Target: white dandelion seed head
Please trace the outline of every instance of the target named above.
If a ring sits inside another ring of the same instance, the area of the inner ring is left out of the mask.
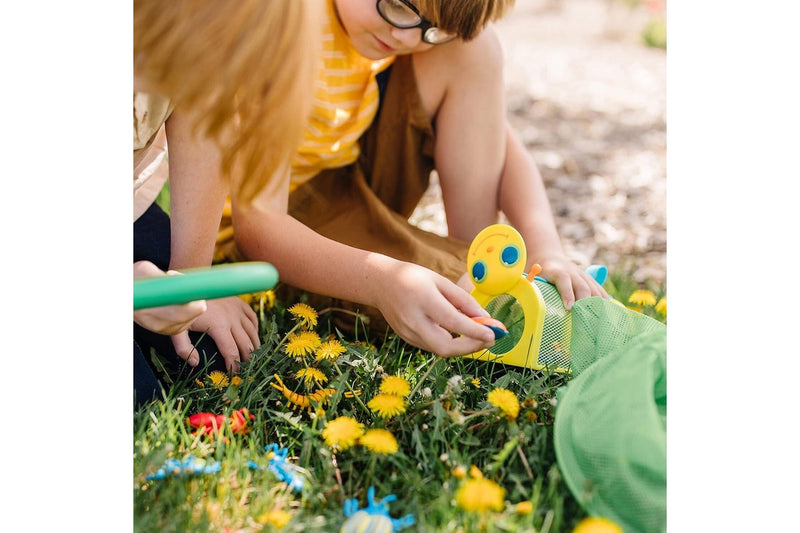
[[[463,383],[463,379],[461,375],[455,375],[448,379],[447,385],[452,388],[456,387]]]

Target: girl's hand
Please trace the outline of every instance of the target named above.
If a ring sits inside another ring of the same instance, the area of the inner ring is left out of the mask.
[[[600,296],[604,298],[610,298],[606,291],[588,274],[565,256],[551,256],[539,263],[543,271],[538,275],[556,285],[566,309],[570,310],[575,302],[580,299],[592,296]]]
[[[226,297],[207,301],[207,311],[194,321],[189,329],[193,331],[207,332],[215,342],[228,370],[235,373],[239,371],[239,363],[249,361],[252,351],[260,346],[257,316],[250,306],[238,297]],[[173,337],[173,344],[178,354],[192,366],[197,365],[197,355],[187,336]]]
[[[383,284],[374,288],[378,307],[394,331],[408,343],[444,357],[463,355],[491,347],[494,343],[494,335],[490,329],[473,321],[470,317],[479,316],[487,317],[488,313],[463,289],[433,271],[417,265],[396,261],[387,269]]]
[[[175,305],[144,309],[134,311],[134,322],[149,330],[163,335],[176,335],[187,330],[194,321],[206,311],[207,305],[205,300],[199,300],[180,305]],[[176,271],[169,271],[165,273],[149,261],[139,261],[134,263],[134,277],[174,275],[181,275]]]

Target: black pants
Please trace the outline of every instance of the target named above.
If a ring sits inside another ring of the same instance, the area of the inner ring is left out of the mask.
[[[175,351],[170,337],[152,332],[134,323],[134,402],[138,406],[161,396],[159,388],[167,386],[158,377],[150,358],[151,351],[155,351],[165,362],[165,367],[171,379],[176,380],[192,377],[215,370],[226,371],[224,362],[213,340],[202,332],[189,332],[190,338],[200,357],[200,363],[193,369],[181,359]],[[134,262],[147,259],[164,271],[168,270],[170,258],[170,221],[168,216],[155,202],[141,217],[134,222]]]

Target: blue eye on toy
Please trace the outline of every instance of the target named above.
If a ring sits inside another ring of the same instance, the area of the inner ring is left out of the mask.
[[[487,266],[484,260],[478,260],[473,264],[472,269],[472,277],[474,281],[478,283],[482,282],[486,278],[487,272]]]
[[[520,251],[517,245],[513,244],[509,244],[502,249],[501,256],[501,261],[503,265],[508,267],[512,266],[517,263],[520,257]]]

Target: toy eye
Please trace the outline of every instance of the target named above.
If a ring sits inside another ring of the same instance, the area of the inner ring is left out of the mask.
[[[474,281],[478,283],[482,282],[486,278],[487,272],[487,268],[486,263],[482,260],[477,260],[473,265],[471,274]]]
[[[518,246],[512,244],[505,246],[501,253],[501,261],[504,266],[512,266],[518,262],[520,256],[520,252]]]

